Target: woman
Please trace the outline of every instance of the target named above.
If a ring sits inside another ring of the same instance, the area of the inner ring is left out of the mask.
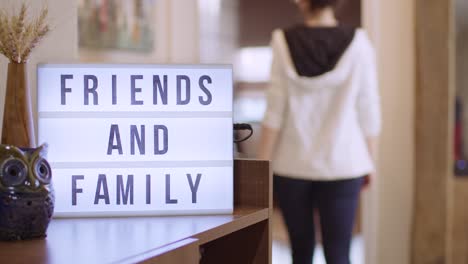
[[[272,166],[274,174],[274,189],[289,233],[294,263],[312,263],[315,242],[315,232],[313,222],[313,210],[317,209],[320,217],[322,238],[327,264],[342,264],[349,263],[349,252],[358,198],[361,187],[374,173],[374,163],[376,159],[376,147],[381,125],[379,94],[378,93],[375,54],[368,38],[363,30],[338,25],[332,7],[337,0],[296,0],[297,4],[304,17],[303,24],[284,30],[273,31],[272,45],[273,55],[271,85],[267,93],[268,106],[262,125],[262,133],[259,151],[259,158],[272,160]]]

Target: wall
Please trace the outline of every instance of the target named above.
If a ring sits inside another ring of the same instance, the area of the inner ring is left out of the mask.
[[[239,3],[239,12],[243,18],[239,22],[239,28],[240,34],[239,43],[241,47],[252,46],[263,46],[268,45],[271,37],[271,32],[276,28],[284,28],[295,24],[302,23],[302,17],[297,8],[296,4],[292,1],[250,0],[240,0],[234,1],[230,1]],[[346,0],[339,3],[337,11],[337,16],[341,24],[356,26],[361,25],[360,16],[361,0]],[[258,18],[261,13],[261,19]]]
[[[239,21],[239,46],[243,47],[256,46],[264,46],[269,45],[271,38],[271,32],[276,28],[282,28],[291,26],[302,21],[301,17],[293,0],[291,1],[251,0],[238,0],[239,4],[239,13],[241,17]]]
[[[415,36],[414,11],[414,0],[401,0],[385,1],[363,0],[363,24],[370,34],[377,50],[384,125],[380,140],[379,165],[379,172],[364,200],[365,211],[364,222],[364,229],[366,242],[366,263],[392,264],[397,263],[401,264],[410,263],[411,235],[411,226],[413,207],[414,151],[414,140],[415,60],[414,40]]]
[[[199,19],[200,27],[199,31],[200,55],[200,61],[203,63],[232,63],[236,52],[239,47],[239,4],[237,1],[227,0],[199,0]]]
[[[451,56],[452,48],[451,12],[450,1],[434,1],[416,0],[417,42],[417,72],[416,123],[415,190],[415,203],[412,244],[412,264],[449,263],[447,250],[450,246],[450,240],[448,236],[450,225],[449,217],[452,211],[451,189],[453,182],[453,151],[451,151],[453,143],[453,128],[454,106],[452,60]]]
[[[28,70],[29,86],[31,90],[32,102],[32,107],[34,114],[34,120],[37,120],[36,91],[36,65],[40,62],[69,62],[74,61],[77,57],[77,24],[76,1],[49,0],[45,1],[31,0],[24,1],[30,9],[30,13],[36,15],[45,3],[48,2],[49,12],[49,20],[51,27],[51,32],[40,44],[33,52],[28,63]],[[7,68],[8,61],[4,57],[0,55],[0,115],[3,119],[3,108],[5,97],[5,91]],[[2,0],[0,3],[0,10],[13,10],[13,8],[18,8],[22,1],[8,0]]]
[[[468,263],[468,225],[467,227],[468,219],[468,211],[466,207],[466,201],[468,201],[468,179],[457,179],[454,183],[452,193],[454,202],[453,206],[454,210],[453,213],[452,224],[453,228],[451,234],[451,247],[449,253],[449,257],[452,259],[450,263],[457,264],[464,264]]]
[[[170,55],[169,62],[174,63],[199,63],[199,24],[198,1],[193,0],[189,1],[185,0],[165,0],[171,3],[170,11],[171,17],[171,22],[169,29],[171,33],[170,37],[169,50]]]

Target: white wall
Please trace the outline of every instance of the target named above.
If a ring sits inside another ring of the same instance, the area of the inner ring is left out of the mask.
[[[414,0],[397,0],[389,1],[363,0],[364,16],[364,25],[369,31],[377,49],[379,64],[379,68],[384,124],[380,147],[379,174],[377,180],[366,198],[366,206],[374,209],[366,211],[367,215],[366,220],[370,227],[366,236],[366,243],[371,252],[366,252],[367,263],[390,264],[396,263],[403,264],[410,263],[413,203],[414,158],[414,137],[415,121],[414,117],[415,101],[415,27]]]
[[[171,16],[170,33],[170,55],[169,62],[174,63],[198,63],[200,51],[199,46],[199,24],[198,1],[194,0],[165,0],[170,2],[170,12]]]
[[[199,0],[199,9],[200,27],[199,32],[200,54],[200,61],[203,63],[233,63],[235,54],[239,47],[238,34],[239,36],[239,5],[238,1],[226,0]]]
[[[45,1],[31,0],[25,0],[31,15],[37,15],[42,7],[47,1],[49,9],[49,17],[48,21],[51,26],[51,31],[35,50],[33,51],[28,63],[28,70],[29,86],[31,90],[32,102],[32,107],[34,114],[35,123],[37,128],[36,83],[36,65],[40,62],[71,62],[77,58],[77,24],[76,1],[72,0],[62,1],[64,0],[49,0]],[[0,117],[3,118],[3,109],[5,97],[5,93],[6,79],[8,60],[0,54]],[[8,0],[0,0],[0,9],[8,11],[18,8],[22,1]]]

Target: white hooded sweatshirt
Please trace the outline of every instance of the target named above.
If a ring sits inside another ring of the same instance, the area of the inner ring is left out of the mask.
[[[274,30],[272,40],[273,59],[271,73],[271,84],[267,92],[267,110],[262,124],[268,127],[281,130],[279,136],[272,159],[273,173],[283,176],[300,179],[317,180],[336,180],[353,178],[363,176],[370,173],[375,169],[365,141],[366,137],[376,136],[380,133],[381,123],[380,102],[378,88],[375,57],[373,48],[364,30],[358,29],[355,33],[353,39],[333,69],[321,75],[313,77],[307,77],[299,76],[292,60],[283,30]]]

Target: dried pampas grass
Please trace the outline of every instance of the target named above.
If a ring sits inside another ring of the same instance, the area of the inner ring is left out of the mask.
[[[7,57],[11,62],[20,63],[25,63],[27,60],[31,52],[50,30],[48,25],[46,24],[46,20],[48,13],[48,9],[46,8],[42,9],[40,16],[34,19],[27,20],[27,6],[23,3],[19,12],[17,15],[7,15],[5,11],[0,10],[0,53]]]

